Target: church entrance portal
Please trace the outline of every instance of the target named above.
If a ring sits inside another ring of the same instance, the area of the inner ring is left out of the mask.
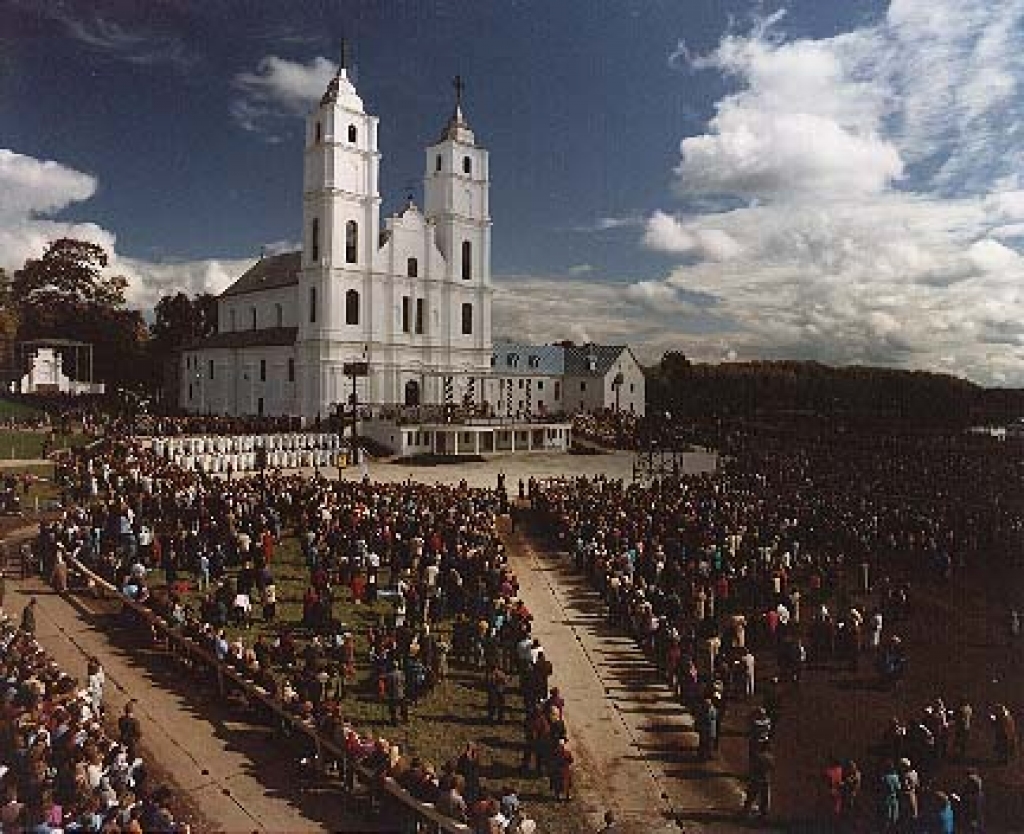
[[[405,394],[404,401],[406,406],[416,406],[420,405],[420,383],[416,380],[409,380],[405,386]]]

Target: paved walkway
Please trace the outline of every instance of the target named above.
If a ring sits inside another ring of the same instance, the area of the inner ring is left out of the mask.
[[[621,630],[608,625],[602,600],[564,559],[538,552],[527,537],[519,533],[507,537],[511,562],[521,583],[520,594],[534,615],[534,631],[555,666],[554,684],[563,688],[571,747],[585,776],[578,801],[595,823],[608,808],[614,811],[627,832],[687,831],[720,834],[753,830],[737,817],[744,797],[740,774],[723,772],[719,766],[699,763],[696,758],[697,738],[691,717],[667,688],[655,667],[647,660],[634,641]],[[740,738],[726,738],[722,744],[742,745]]]
[[[193,831],[248,832],[313,832],[366,829],[366,825],[345,817],[342,794],[332,789],[309,790],[299,781],[291,750],[272,729],[234,720],[230,711],[215,697],[182,680],[163,658],[145,657],[131,641],[119,646],[118,631],[104,618],[98,618],[82,598],[62,599],[37,580],[28,580],[8,592],[6,604],[12,616],[18,617],[30,593],[38,595],[37,638],[65,671],[84,678],[86,656],[97,655],[107,674],[106,704],[111,715],[118,715],[129,698],[138,698],[137,710],[142,723],[144,756],[173,781],[199,817]]]

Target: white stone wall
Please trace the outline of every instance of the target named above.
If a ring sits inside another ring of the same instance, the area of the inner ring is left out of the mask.
[[[289,380],[289,360],[294,361],[294,350],[286,346],[231,349],[224,348],[186,352],[181,358],[182,365],[180,398],[181,408],[194,413],[282,416],[299,414],[297,379],[298,369],[296,364],[294,381]],[[211,362],[213,367],[212,379],[210,375]]]

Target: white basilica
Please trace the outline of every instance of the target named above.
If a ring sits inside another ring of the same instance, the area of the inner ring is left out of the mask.
[[[359,403],[410,405],[498,401],[496,383],[490,379],[492,359],[488,151],[478,145],[462,113],[459,79],[455,109],[439,139],[426,150],[423,211],[412,202],[380,226],[378,119],[367,113],[343,63],[306,125],[303,196],[303,250],[261,259],[218,298],[218,333],[182,351],[179,402],[187,412],[241,415],[297,415],[307,420],[326,417],[351,396],[353,381],[345,375],[345,364],[366,362],[367,376],[355,379]]]

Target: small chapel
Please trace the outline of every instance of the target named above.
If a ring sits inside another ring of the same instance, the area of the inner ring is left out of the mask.
[[[461,79],[455,78],[455,108],[436,141],[425,150],[424,205],[422,209],[410,198],[404,209],[381,224],[379,183],[378,118],[368,113],[350,77],[343,57],[339,69],[305,124],[302,251],[263,257],[230,286],[218,298],[218,333],[182,350],[179,401],[186,412],[240,415],[295,415],[307,420],[326,417],[354,397],[361,403],[415,405],[485,402],[492,359],[488,151],[479,145],[463,113]]]

